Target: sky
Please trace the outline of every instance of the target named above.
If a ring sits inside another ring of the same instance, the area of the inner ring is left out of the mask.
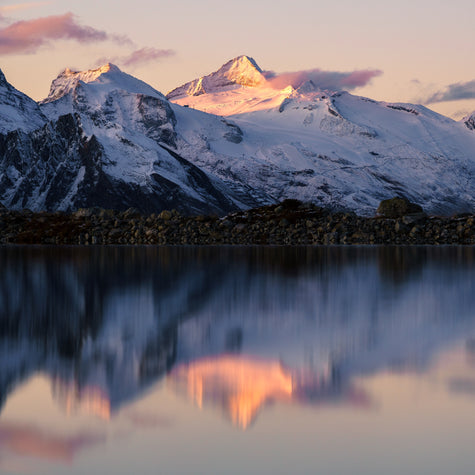
[[[288,77],[304,77],[317,72],[317,77],[338,78],[337,86],[342,87],[341,77],[360,78],[346,86],[352,93],[383,101],[421,103],[436,111],[457,119],[475,110],[475,26],[475,2],[471,0],[388,0],[292,0],[169,0],[86,0],[20,1],[0,0],[0,67],[10,83],[37,101],[46,97],[52,80],[66,67],[77,70],[90,69],[110,61],[164,93],[186,82],[216,70],[229,59],[242,54],[252,56],[262,69],[276,73],[291,73]]]

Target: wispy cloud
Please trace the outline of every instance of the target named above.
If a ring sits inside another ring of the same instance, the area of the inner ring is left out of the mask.
[[[367,85],[372,79],[383,74],[382,70],[359,70],[348,72],[326,71],[318,69],[306,70],[293,72],[275,73],[272,71],[267,71],[264,73],[270,85],[278,90],[290,85],[297,88],[306,82],[310,80],[317,86],[323,89],[335,90],[339,90],[343,89],[350,90]]]
[[[11,54],[32,54],[42,47],[51,45],[54,40],[71,40],[81,42],[97,42],[112,41],[122,45],[133,45],[133,42],[125,36],[116,35],[112,35],[104,31],[88,26],[84,26],[79,24],[76,17],[71,13],[67,13],[59,16],[51,16],[25,21],[18,21],[0,29],[0,54],[8,55]]]
[[[466,82],[462,82],[451,84],[431,94],[427,97],[419,101],[427,104],[452,101],[470,99],[475,99],[475,80]]]
[[[131,67],[138,66],[159,60],[163,58],[175,55],[174,51],[170,49],[160,49],[152,47],[144,47],[139,49],[138,49],[127,55],[110,57],[104,57],[97,60],[96,64],[100,65],[109,62],[125,67]]]

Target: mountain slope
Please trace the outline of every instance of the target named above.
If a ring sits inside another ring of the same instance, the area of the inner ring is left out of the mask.
[[[71,210],[87,206],[123,209],[133,206],[144,212],[151,212],[174,208],[184,213],[225,213],[244,205],[226,189],[224,184],[209,176],[180,154],[176,148],[175,115],[165,97],[150,86],[122,72],[115,66],[109,64],[97,69],[84,72],[65,71],[53,82],[49,97],[39,105],[50,123],[27,135],[18,133],[0,139],[1,162],[0,199],[10,208],[28,207],[33,210]]]
[[[475,206],[475,136],[463,125],[418,105],[378,102],[343,92],[323,91],[310,81],[295,89],[291,87],[276,91],[265,83],[255,86],[237,85],[230,89],[215,89],[211,92],[198,95],[169,95],[178,104],[208,112],[223,115],[240,130],[241,143],[232,148],[209,131],[210,154],[201,153],[194,163],[207,171],[224,175],[263,191],[273,199],[298,198],[334,208],[345,208],[364,214],[373,214],[380,200],[397,195],[403,195],[418,203],[429,213],[446,214],[473,210]],[[226,160],[215,162],[212,153],[226,155]],[[190,132],[182,129],[181,133],[191,141]]]
[[[0,69],[0,133],[4,134],[14,130],[20,129],[26,131],[34,130],[44,125],[46,120],[35,101],[34,101],[24,94],[17,90],[11,85],[7,81],[2,71]]]

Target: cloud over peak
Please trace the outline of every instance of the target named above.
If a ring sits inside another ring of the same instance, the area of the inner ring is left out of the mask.
[[[372,79],[383,74],[381,70],[370,69],[364,70],[359,70],[347,72],[327,71],[319,69],[306,70],[293,72],[276,73],[272,71],[266,71],[264,74],[269,84],[276,89],[281,89],[290,85],[297,89],[304,83],[311,80],[316,86],[322,89],[337,90],[350,90],[367,85]]]
[[[110,57],[103,57],[97,60],[95,64],[102,64],[110,62],[117,64],[123,67],[133,67],[138,66],[159,60],[163,58],[175,55],[174,51],[170,49],[162,49],[151,47],[142,47],[144,48],[137,49],[126,55]]]

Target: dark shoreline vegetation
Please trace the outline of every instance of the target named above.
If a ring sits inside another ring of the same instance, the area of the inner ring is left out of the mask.
[[[122,212],[97,208],[81,209],[73,213],[17,211],[0,209],[0,244],[97,245],[114,244],[189,245],[309,245],[394,244],[398,245],[417,244],[433,245],[452,244],[475,245],[475,215],[469,213],[449,217],[427,216],[421,208],[403,199],[396,198],[382,202],[376,217],[361,217],[353,213],[333,212],[295,200],[286,200],[282,203],[233,213],[221,218],[214,216],[184,216],[175,211],[165,210],[158,214],[143,215],[133,208]]]

